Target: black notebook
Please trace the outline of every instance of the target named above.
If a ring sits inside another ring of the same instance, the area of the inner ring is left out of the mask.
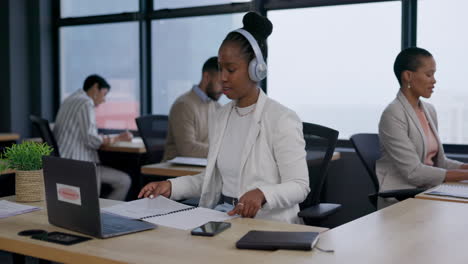
[[[319,236],[319,232],[296,232],[274,231],[258,231],[254,230],[250,231],[245,235],[236,243],[236,247],[240,249],[249,249],[272,250],[280,249],[301,250],[311,250],[315,245],[317,241]]]

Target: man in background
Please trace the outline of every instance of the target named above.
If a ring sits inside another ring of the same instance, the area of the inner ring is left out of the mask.
[[[199,84],[193,86],[191,90],[180,96],[174,103],[171,108],[169,115],[169,124],[164,156],[163,160],[169,160],[177,156],[186,156],[191,157],[206,158],[208,154],[208,121],[210,113],[215,111],[220,105],[217,101],[222,94],[222,90],[219,73],[217,57],[210,57],[204,64],[202,70],[202,78]]]
[[[121,171],[108,167],[99,164],[100,162],[97,151],[102,145],[109,145],[119,141],[130,141],[133,135],[127,131],[116,136],[99,135],[96,124],[95,107],[105,102],[105,98],[110,89],[110,86],[105,79],[98,75],[89,75],[84,82],[83,88],[78,90],[63,101],[58,112],[53,132],[56,138],[59,149],[62,157],[77,160],[95,162],[97,166],[98,182],[98,188],[100,188],[101,182],[106,183],[111,185],[112,189],[111,193],[105,198],[117,200],[124,200],[131,185],[131,179],[127,174]]]

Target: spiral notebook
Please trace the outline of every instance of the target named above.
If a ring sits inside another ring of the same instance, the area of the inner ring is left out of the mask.
[[[453,197],[457,198],[468,199],[468,185],[464,184],[442,184],[437,187],[425,193],[426,194],[430,195],[443,196]]]
[[[139,219],[148,222],[164,226],[186,230],[200,226],[210,221],[223,221],[234,218],[236,216],[230,216],[226,213],[207,208],[189,206],[169,199],[159,195],[158,197],[151,199],[146,198],[123,203],[102,209],[102,211],[113,214],[133,219]]]

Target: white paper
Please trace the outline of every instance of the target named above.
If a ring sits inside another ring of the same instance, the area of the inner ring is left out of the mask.
[[[110,207],[104,208],[101,210],[106,212],[134,219],[139,219],[155,215],[165,214],[174,211],[186,209],[193,207],[188,205],[182,204],[164,197],[162,196],[158,196],[153,199],[146,198],[123,203],[118,204]]]
[[[191,229],[202,225],[210,221],[223,221],[237,217],[238,216],[230,216],[226,213],[207,208],[187,206],[159,195],[158,197],[151,199],[146,198],[124,203],[101,209],[103,211],[109,213],[114,214],[133,219],[141,219],[148,222],[160,225],[184,230]]]
[[[207,223],[211,221],[223,221],[234,218],[239,216],[229,216],[227,213],[207,208],[197,207],[192,209],[175,213],[154,217],[143,219],[145,221],[159,225],[180,229],[187,230],[192,229]]]
[[[138,143],[143,144],[143,141],[141,137],[136,137],[132,138],[131,142],[134,143]]]
[[[175,157],[174,159],[170,160],[167,161],[170,163],[187,165],[200,166],[207,166],[207,159],[202,158],[184,157]]]
[[[40,208],[38,207],[20,204],[12,202],[5,200],[0,200],[0,218],[3,218],[20,214],[22,214],[38,210],[40,210]]]
[[[427,194],[437,195],[444,196],[448,196],[460,198],[468,199],[468,185],[464,185],[458,184],[459,185],[451,184],[443,184],[426,193]]]

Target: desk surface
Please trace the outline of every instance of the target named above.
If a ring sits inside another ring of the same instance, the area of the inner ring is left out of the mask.
[[[20,137],[20,135],[15,133],[0,133],[0,141],[14,141],[19,139]]]
[[[440,201],[453,202],[464,203],[468,203],[468,199],[458,198],[454,197],[442,196],[429,195],[425,193],[428,192],[432,191],[435,187],[426,191],[415,196],[415,198],[420,199],[433,200]],[[464,182],[466,183],[451,183],[449,184],[459,185],[463,185],[467,187],[468,187],[468,182]]]
[[[16,171],[11,169],[7,169],[2,171],[0,169],[0,175],[5,174],[9,174],[17,172]],[[1,161],[0,161],[1,164],[3,162]]]
[[[5,169],[7,170],[0,171],[0,175],[7,174],[11,174],[17,172],[15,170],[9,169]]]
[[[101,147],[100,150],[104,151],[117,152],[138,153],[146,153],[146,149],[141,138],[135,138],[130,142],[117,142],[111,145]]]
[[[159,163],[146,165],[141,167],[141,173],[148,175],[154,175],[170,177],[177,177],[181,176],[194,175],[199,173],[203,171],[205,167],[198,166],[178,165],[167,162],[162,162],[164,163]],[[336,160],[340,159],[341,155],[339,152],[334,152],[331,160]],[[311,156],[319,156],[314,153],[308,155],[310,160]],[[313,160],[309,161],[313,163]]]
[[[154,230],[148,231],[106,239],[95,239],[71,246],[65,246],[36,240],[26,237],[17,236],[18,232],[27,229],[43,229],[49,231],[60,231],[70,233],[74,232],[53,226],[48,224],[46,210],[43,202],[29,204],[44,207],[42,210],[26,214],[0,219],[1,230],[0,235],[0,250],[3,250],[65,263],[163,263],[167,264],[174,263],[236,263],[293,263],[297,260],[306,259],[310,262],[312,256],[317,253],[313,251],[305,252],[288,252],[288,256],[293,256],[290,262],[276,262],[276,252],[280,255],[283,250],[274,252],[266,251],[236,250],[235,242],[247,232],[251,230],[318,231],[322,232],[327,229],[300,225],[293,225],[277,222],[238,218],[231,220],[232,227],[214,237],[203,237],[191,236],[189,231],[179,230],[160,226]],[[111,205],[113,201],[103,200],[103,207]]]
[[[278,263],[328,264],[333,263],[381,263],[385,264],[406,263],[426,264],[431,263],[466,263],[468,258],[466,247],[468,243],[468,231],[466,223],[468,216],[468,208],[465,204],[423,200],[419,199],[409,199],[333,229],[322,234],[319,239],[318,246],[325,249],[334,249],[335,253],[331,254],[316,252],[311,256],[304,252],[295,253],[287,251],[273,253]],[[289,257],[294,257],[294,261],[287,261]]]
[[[174,177],[190,175],[194,175],[199,173],[203,171],[205,167],[200,166],[178,165],[167,162],[152,164],[146,165],[141,167],[141,173],[148,175],[154,175],[170,177]]]

